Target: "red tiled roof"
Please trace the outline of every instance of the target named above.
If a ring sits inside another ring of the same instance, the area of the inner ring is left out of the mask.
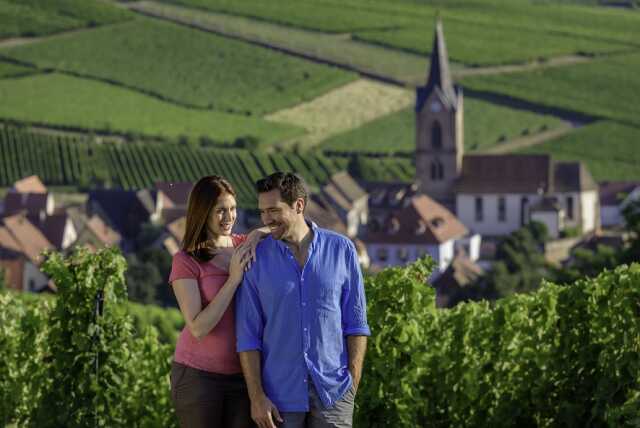
[[[606,206],[617,206],[623,201],[618,195],[625,195],[631,193],[636,188],[640,187],[640,182],[626,181],[622,182],[605,182],[599,183],[599,192],[601,205]]]
[[[121,235],[117,232],[108,226],[98,215],[94,215],[87,221],[86,226],[95,236],[98,240],[107,246],[117,245],[121,240]]]
[[[32,224],[24,215],[20,214],[3,218],[5,228],[10,232],[12,236],[20,245],[20,251],[31,261],[36,265],[40,265],[42,261],[41,253],[46,250],[55,249],[52,245],[37,227]]]
[[[46,211],[47,207],[48,193],[19,193],[9,192],[5,197],[5,204],[4,211],[6,215],[10,215],[25,211],[29,214],[36,215],[42,211]]]
[[[465,236],[468,232],[467,228],[462,224],[452,212],[426,195],[419,195],[411,198],[407,206],[389,217],[382,231],[369,231],[366,236],[365,241],[369,243],[421,244],[438,244]]]
[[[47,189],[37,175],[32,175],[24,178],[15,182],[13,188],[16,192],[21,193],[47,193]]]

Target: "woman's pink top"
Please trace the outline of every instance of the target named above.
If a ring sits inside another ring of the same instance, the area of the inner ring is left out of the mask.
[[[216,326],[205,336],[198,341],[185,325],[177,341],[174,359],[177,362],[198,369],[221,374],[234,374],[242,372],[235,346],[236,344],[234,314],[233,300]],[[191,257],[184,250],[174,254],[169,283],[179,279],[197,279],[203,309],[214,298],[228,279],[228,272],[215,266],[211,262],[201,263]],[[245,241],[247,235],[232,235],[234,248]]]

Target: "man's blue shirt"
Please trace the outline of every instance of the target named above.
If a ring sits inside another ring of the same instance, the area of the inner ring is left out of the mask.
[[[366,319],[366,305],[363,281],[354,245],[346,237],[311,224],[314,233],[306,264],[301,268],[287,245],[269,236],[258,245],[256,263],[247,273],[236,294],[236,328],[238,352],[257,350],[261,352],[263,390],[281,412],[305,412],[309,410],[308,379],[311,379],[325,408],[332,407],[351,387],[352,381],[348,368],[347,335],[371,335]]]

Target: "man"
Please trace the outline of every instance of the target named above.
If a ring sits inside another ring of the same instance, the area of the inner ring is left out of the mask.
[[[304,211],[307,201],[307,193],[301,178],[291,173],[277,172],[257,182],[258,204],[263,223],[270,228],[272,234],[259,244],[255,263],[245,275],[244,280],[236,295],[236,321],[237,349],[249,391],[252,417],[260,428],[284,427],[288,428],[351,427],[355,395],[360,381],[369,328],[366,319],[366,306],[362,276],[355,247],[347,237],[320,228],[304,219]]]

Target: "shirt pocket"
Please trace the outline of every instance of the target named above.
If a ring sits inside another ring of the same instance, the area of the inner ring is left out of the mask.
[[[342,291],[342,282],[334,280],[330,281],[322,281],[318,283],[318,289],[316,299],[317,308],[322,311],[335,312],[340,310],[340,303]]]

